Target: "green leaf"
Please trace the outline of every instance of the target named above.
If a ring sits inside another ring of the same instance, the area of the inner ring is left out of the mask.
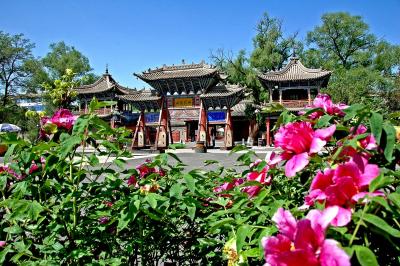
[[[260,257],[263,253],[263,251],[261,249],[257,248],[251,248],[253,249],[249,249],[242,252],[242,256],[243,255],[246,257]]]
[[[28,184],[26,181],[21,181],[16,184],[13,190],[13,193],[16,198],[20,198],[25,195],[27,194],[27,190]]]
[[[365,108],[365,106],[361,104],[354,104],[352,105],[344,110],[344,111],[346,114],[344,118],[345,121],[347,121],[351,119],[356,116],[358,112],[359,112]]]
[[[188,215],[191,220],[193,221],[195,217],[196,211],[196,207],[194,206],[187,206],[188,211]]]
[[[375,138],[377,143],[379,144],[380,142],[381,135],[382,133],[383,117],[381,114],[374,112],[373,112],[370,118],[371,131]]]
[[[247,150],[249,149],[244,145],[240,145],[242,144],[238,145],[237,145],[234,147],[233,148],[230,152],[229,154],[235,153],[240,151]]]
[[[393,183],[394,179],[393,177],[384,175],[382,172],[379,176],[372,180],[369,186],[369,191],[372,192],[373,192],[380,188],[385,187]]]
[[[318,119],[318,123],[317,121],[316,127],[319,128],[325,127],[330,125],[330,123],[329,123],[332,117],[331,116],[326,114],[327,115],[324,115]]]
[[[150,205],[153,209],[156,209],[157,205],[157,201],[156,197],[154,193],[149,193],[145,198],[145,199]]]
[[[182,162],[176,154],[172,153],[168,153],[170,152],[166,153],[171,157],[175,159],[177,161],[181,163],[182,163]]]
[[[396,229],[395,229],[386,223],[386,221],[379,217],[375,215],[371,214],[365,214],[363,217],[364,221],[365,221],[373,225],[387,233],[397,238],[400,238],[400,231]]]
[[[89,121],[89,116],[87,115],[83,115],[79,117],[77,117],[79,118],[75,121],[72,132],[73,135],[80,135],[84,134],[87,127],[88,127]]]
[[[173,185],[172,185],[170,189],[170,196],[171,198],[174,197],[178,199],[182,198],[182,193],[184,188],[183,188],[181,184],[177,183]]]
[[[69,153],[73,150],[75,146],[80,144],[81,142],[81,138],[77,136],[71,136],[71,137],[62,142],[60,147],[60,151],[59,153],[60,159],[62,159],[66,158]]]
[[[400,194],[398,193],[390,193],[392,194],[388,195],[388,199],[399,209],[400,209]]]
[[[117,230],[120,231],[126,228],[130,221],[129,217],[129,213],[126,208],[125,208],[121,210],[120,215],[118,219],[118,221]]]
[[[6,187],[7,183],[7,176],[5,175],[0,175],[0,191],[4,191]]]
[[[376,258],[375,254],[368,248],[363,246],[357,246],[359,245],[355,246],[354,247],[356,255],[356,256],[361,266],[377,266],[379,265]]]
[[[194,193],[195,191],[195,181],[191,174],[185,174],[183,177],[189,190]]]
[[[91,166],[95,166],[99,164],[99,160],[97,156],[95,154],[91,154],[88,158],[89,159],[89,163]]]
[[[112,162],[115,163],[119,168],[124,169],[126,164],[126,161],[122,159],[116,159]]]
[[[27,204],[26,215],[27,213],[28,218],[34,221],[39,217],[40,212],[42,212],[44,208],[42,207],[40,203],[36,201],[32,201]]]
[[[231,223],[235,221],[235,219],[231,218],[225,218],[223,219],[210,224],[209,232],[211,233],[215,231],[217,229],[225,225],[226,224],[227,224]]]
[[[22,228],[16,225],[15,226],[7,227],[3,229],[3,231],[11,234],[19,234],[23,232]]]
[[[393,155],[394,145],[395,147],[396,135],[396,131],[394,127],[391,124],[387,123],[383,125],[383,128],[386,134],[386,141],[384,151],[384,155],[387,161],[390,162],[394,159],[392,155]]]
[[[245,244],[245,240],[248,235],[251,231],[251,227],[248,225],[243,225],[239,227],[236,233],[236,243],[237,251],[239,252],[241,251],[244,244]]]

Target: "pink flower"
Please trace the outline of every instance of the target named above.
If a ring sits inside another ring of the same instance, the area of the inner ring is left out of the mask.
[[[351,208],[359,199],[363,198],[367,195],[372,196],[380,195],[380,193],[367,193],[370,182],[379,175],[379,169],[377,165],[369,163],[361,159],[359,160],[346,162],[340,165],[335,169],[327,169],[322,172],[318,172],[316,176],[312,181],[309,194],[305,198],[305,206],[312,206],[315,201],[324,202],[326,206],[338,206],[339,210],[338,215],[332,223],[336,226],[343,226],[349,223],[351,219]]]
[[[32,163],[29,170],[29,174],[32,174],[38,171],[39,170],[39,166],[34,162],[32,162]]]
[[[247,186],[243,188],[243,192],[248,193],[249,197],[253,197],[257,195],[261,189],[261,185],[270,185],[272,180],[272,177],[267,172],[271,169],[270,168],[267,164],[260,172],[256,171],[253,171],[247,174],[247,181],[255,181],[260,183],[260,187],[259,185]]]
[[[355,148],[348,146],[343,147],[341,154],[342,158],[343,156],[347,157],[352,158],[355,156],[361,156],[365,158],[367,160],[371,157],[370,154],[363,150],[375,150],[379,147],[378,146],[374,137],[372,134],[368,134],[365,138],[358,140],[358,146],[364,151],[359,151]],[[355,132],[353,126],[350,130],[350,132],[352,132],[348,137],[348,139],[352,139],[357,136],[363,134],[367,132],[367,128],[362,124],[360,124]],[[338,146],[342,146],[343,145],[342,141],[338,142]]]
[[[101,224],[105,224],[109,222],[109,217],[102,217],[100,218],[99,219],[99,223]]]
[[[216,193],[220,193],[226,191],[232,190],[235,187],[241,185],[244,181],[241,177],[240,179],[234,178],[232,182],[226,182],[219,186],[213,189],[215,190],[212,190]]]
[[[111,208],[113,205],[113,203],[109,201],[103,201],[103,205],[104,203],[107,207]]]
[[[139,172],[140,177],[142,178],[148,175],[149,174],[157,172],[155,171],[157,170],[153,167],[149,167],[148,164],[149,162],[150,164],[151,160],[146,160],[145,163],[138,165],[136,168]]]
[[[136,187],[136,188],[139,187],[137,180],[135,175],[131,175],[128,180],[127,182],[128,186],[132,186],[132,185]]]
[[[0,241],[0,246],[1,248],[5,247],[7,243],[5,242],[7,241]]]
[[[73,126],[74,123],[77,118],[77,117],[72,114],[72,112],[67,109],[59,109],[52,117],[50,120],[53,124],[56,124],[58,128],[65,128],[66,130],[70,130]]]
[[[321,151],[331,137],[334,133],[336,129],[335,125],[322,129],[313,130],[311,123],[307,122],[292,122],[280,127],[278,131],[275,135],[275,146],[283,149],[283,153],[280,155],[280,159],[287,160],[285,167],[285,173],[287,177],[291,177],[295,176],[297,172],[301,171],[304,167],[308,165],[310,156]]]
[[[346,266],[350,265],[350,258],[338,245],[336,241],[329,239],[325,239],[325,233],[327,228],[338,212],[338,207],[330,207],[323,211],[315,210],[310,211],[306,218],[297,222],[290,212],[280,208],[271,219],[276,223],[280,233],[276,236],[266,237],[262,238],[262,244],[264,249],[264,253],[267,264],[271,266],[280,265],[288,266],[297,265],[307,265],[316,266],[321,265],[328,266],[333,265],[342,266]]]
[[[326,94],[318,94],[314,100],[312,105],[307,107],[310,108],[320,108],[324,111],[315,111],[308,116],[312,119],[316,119],[320,117],[325,113],[330,115],[343,116],[344,116],[344,114],[343,110],[347,108],[348,106],[342,103],[336,104],[333,103],[330,96]],[[303,114],[306,112],[302,112],[299,114]]]
[[[2,173],[6,173],[11,176],[15,177],[17,180],[21,180],[25,178],[25,176],[23,175],[17,174],[13,169],[6,165],[4,166],[0,166],[0,174]]]

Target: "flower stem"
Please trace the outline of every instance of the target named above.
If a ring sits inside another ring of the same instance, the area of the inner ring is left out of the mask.
[[[365,213],[367,209],[367,205],[366,203],[361,214],[361,216],[359,220],[353,233],[349,242],[349,246],[351,246],[361,225],[361,223],[363,219]]]

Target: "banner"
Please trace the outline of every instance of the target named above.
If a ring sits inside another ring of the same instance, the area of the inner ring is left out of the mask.
[[[158,123],[159,119],[159,113],[145,113],[145,122],[148,123]]]
[[[208,111],[207,113],[208,121],[211,122],[225,122],[225,111]]]
[[[192,107],[193,105],[193,99],[191,98],[175,98],[174,101],[174,107]]]

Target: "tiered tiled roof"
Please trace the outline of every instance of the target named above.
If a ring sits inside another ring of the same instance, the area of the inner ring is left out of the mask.
[[[136,76],[145,81],[165,79],[186,78],[211,76],[218,74],[218,70],[214,67],[202,62],[198,64],[191,63],[193,64],[185,64],[174,66],[168,66],[164,65],[163,67],[154,69],[150,69],[139,74],[133,74]]]
[[[231,108],[244,98],[244,91],[245,93],[244,87],[237,85],[230,85],[218,84],[218,85],[211,87],[206,93],[199,95],[205,105],[206,108],[214,108],[212,109],[228,107]]]
[[[204,93],[211,87],[215,85],[224,78],[220,73],[216,67],[207,64],[203,62],[196,64],[185,64],[173,66],[165,66],[151,70],[145,71],[140,74],[133,73],[134,75],[146,82],[156,90],[157,90],[159,94],[164,96],[169,94],[170,95],[176,94],[180,95],[183,94],[190,95]]]
[[[331,75],[331,71],[324,70],[320,69],[314,69],[306,68],[300,61],[298,57],[292,57],[287,65],[282,69],[278,71],[272,71],[264,74],[260,74],[258,78],[262,81],[275,82],[284,82],[303,81],[312,80],[329,79],[330,75]]]
[[[154,110],[159,109],[160,105],[160,101],[161,97],[156,94],[156,91],[152,90],[143,90],[139,91],[136,91],[136,92],[125,95],[120,95],[116,97],[124,102],[134,105],[137,109],[142,110]]]
[[[106,73],[102,75],[102,77],[92,84],[87,85],[83,85],[74,89],[77,91],[79,98],[79,95],[89,95],[105,93],[111,91],[116,90],[114,91],[118,94],[129,94],[135,92],[135,90],[130,89],[126,87],[120,85],[114,80],[110,74],[109,75],[107,70]]]

